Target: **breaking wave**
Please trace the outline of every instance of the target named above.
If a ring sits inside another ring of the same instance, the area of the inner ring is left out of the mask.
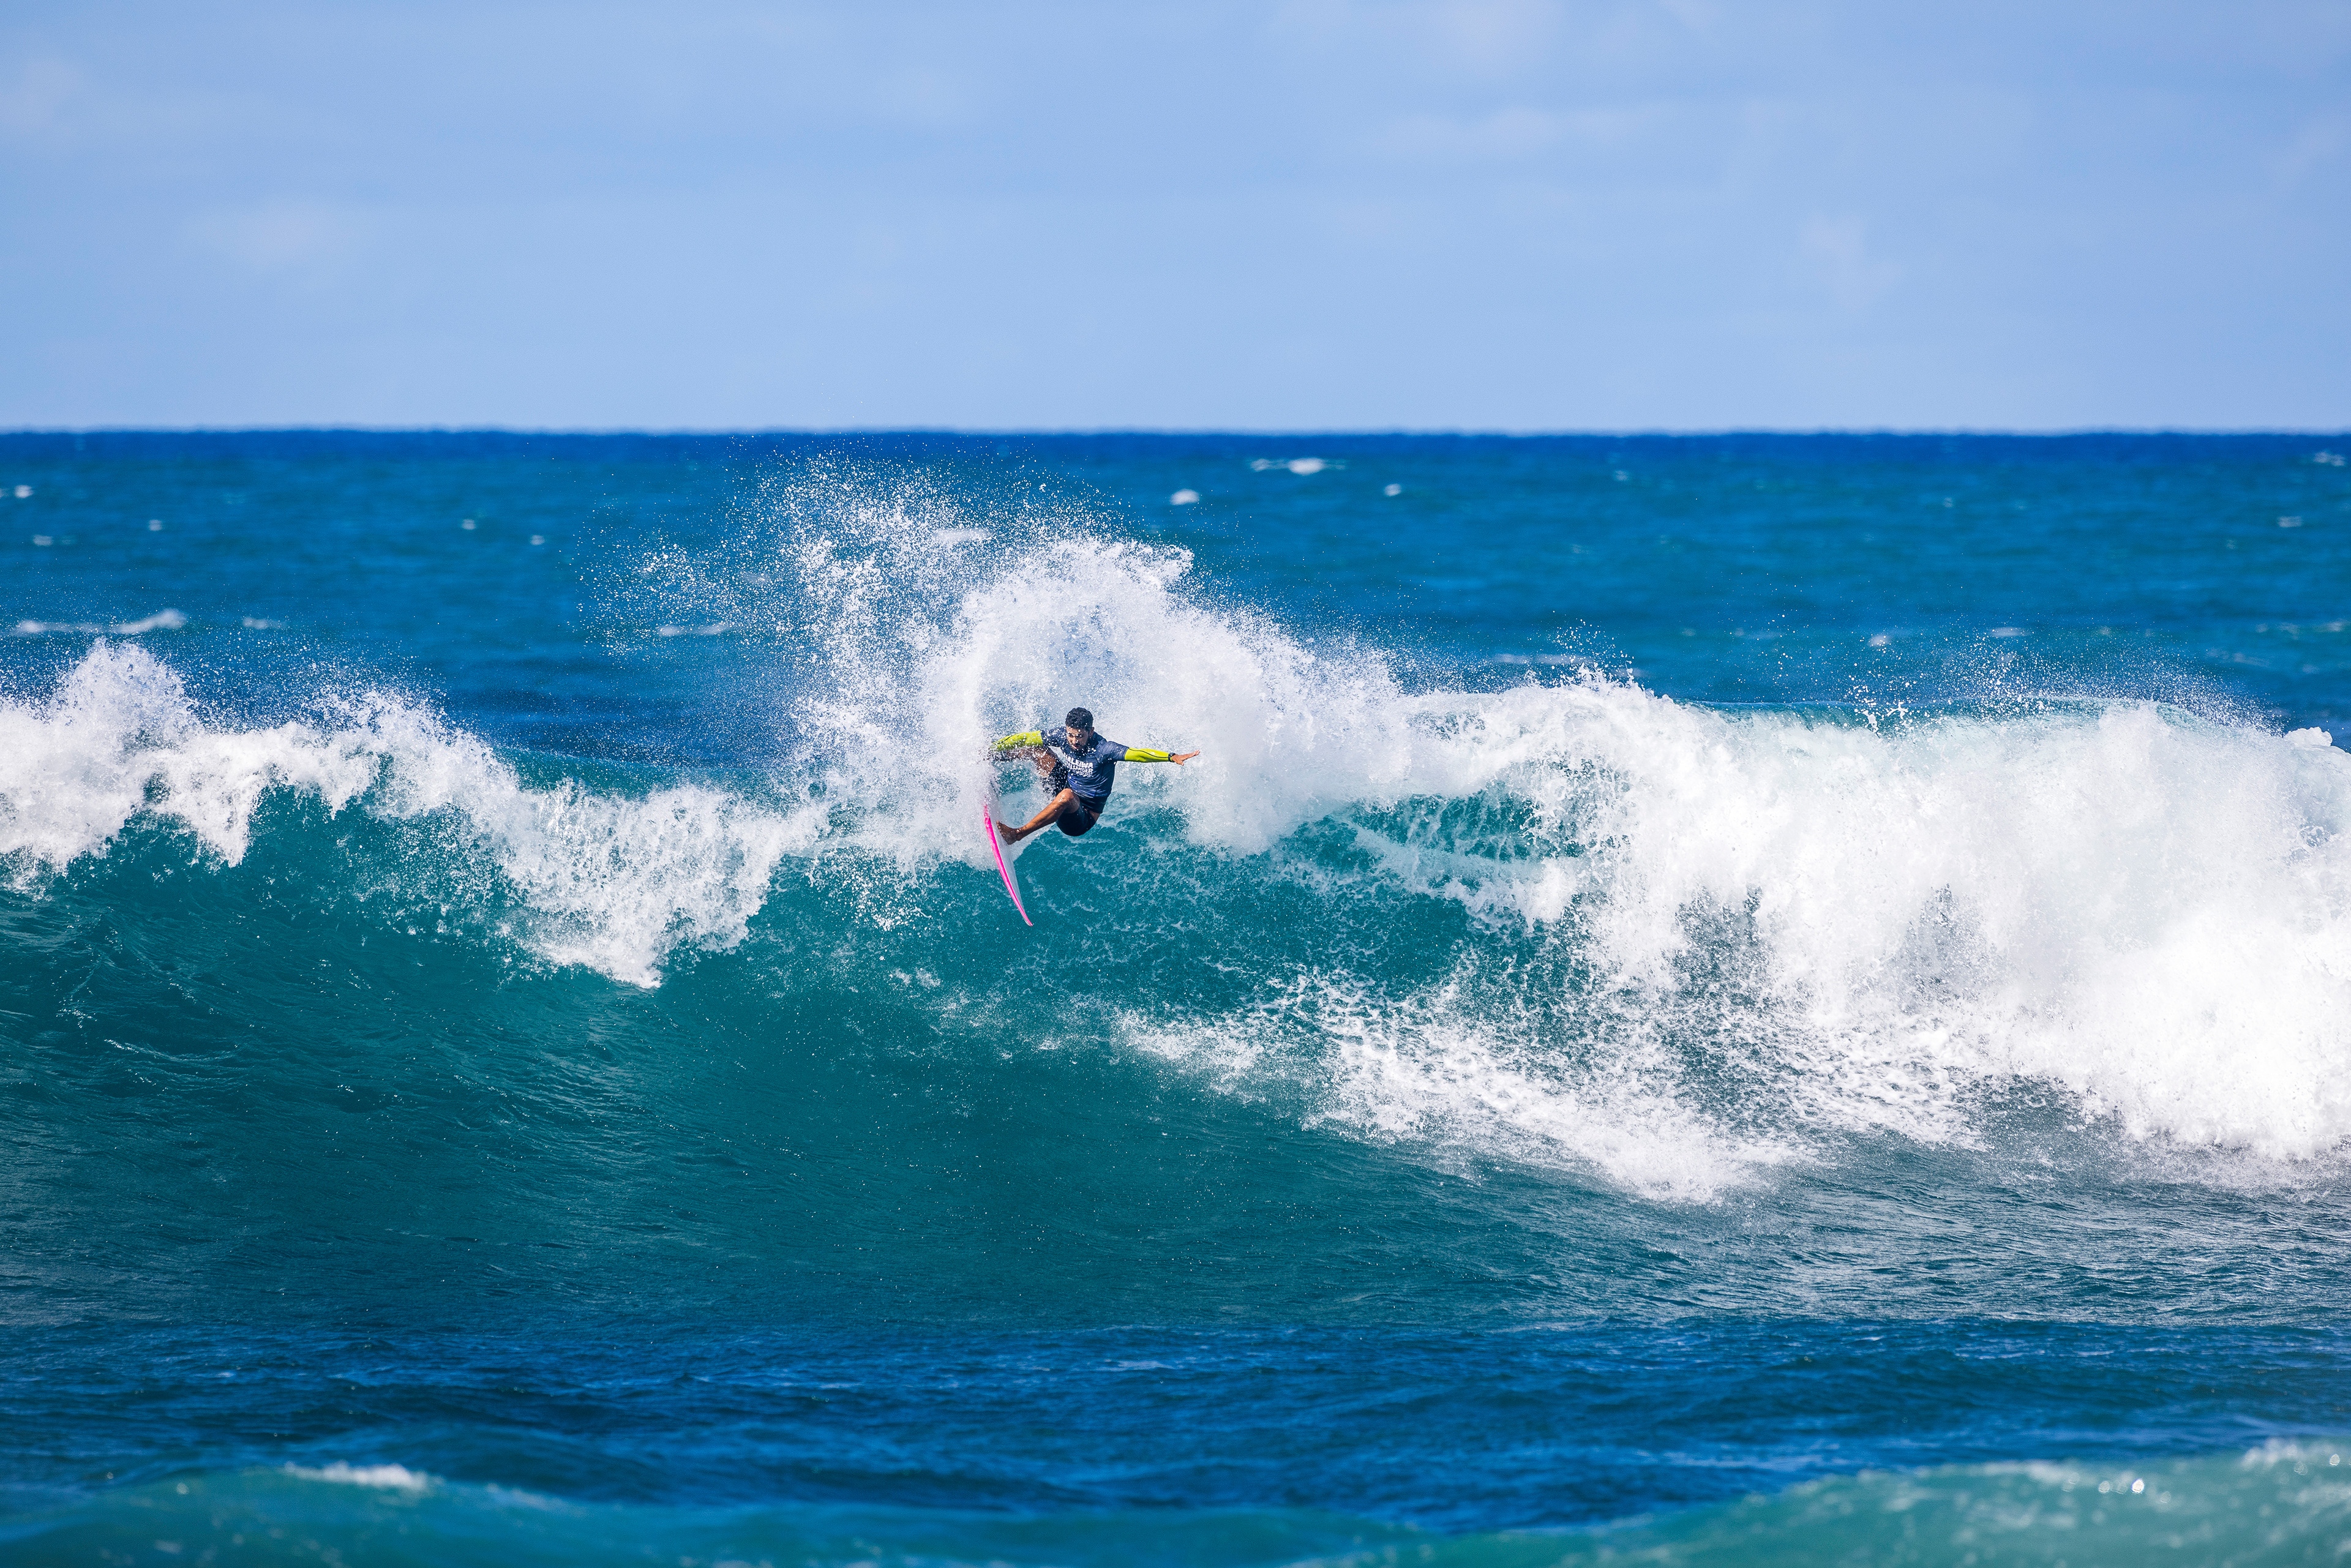
[[[753,946],[769,983],[808,990],[931,975],[943,1027],[976,1028],[995,981],[957,955],[971,929],[1007,918],[974,818],[991,789],[985,742],[1083,701],[1119,740],[1202,749],[1190,768],[1126,768],[1105,834],[1020,846],[1043,949],[1092,956],[1021,978],[1100,1002],[1107,1046],[1159,1062],[1212,1092],[1290,1103],[1302,1122],[1357,1139],[1580,1172],[1654,1198],[1708,1201],[1856,1134],[1963,1148],[1981,1144],[2000,1097],[2025,1085],[2148,1147],[2290,1164],[2330,1158],[2351,1134],[2351,760],[2315,730],[2286,735],[2146,703],[2015,697],[1926,711],[1696,707],[1596,674],[1491,691],[1416,687],[1367,636],[1309,636],[1193,584],[1187,559],[1047,517],[984,525],[919,490],[854,501],[813,480],[778,495],[722,553],[647,562],[661,622],[769,628],[784,754],[756,773],[648,778],[498,751],[411,698],[319,691],[303,718],[261,727],[207,712],[152,647],[103,638],[50,689],[0,703],[0,851],[18,896],[37,900],[141,831],[162,832],[217,877],[235,878],[277,800],[366,831],[333,837],[343,897],[392,913],[431,904],[437,931],[630,987],[654,987],[694,954]]]

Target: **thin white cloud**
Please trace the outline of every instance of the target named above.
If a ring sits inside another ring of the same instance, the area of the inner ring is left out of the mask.
[[[2274,177],[2279,189],[2291,193],[2351,149],[2351,113],[2334,109],[2305,119],[2273,162]]]
[[[66,60],[53,57],[38,57],[21,62],[0,89],[0,130],[15,135],[37,135],[58,127],[65,109],[83,85],[83,74]]]
[[[1562,6],[1549,0],[1445,0],[1428,9],[1431,30],[1456,58],[1486,71],[1506,71],[1526,64],[1530,57],[1547,53],[1556,43],[1564,21]]]
[[[1863,312],[1875,305],[1899,283],[1903,268],[1875,255],[1870,246],[1867,220],[1857,215],[1815,216],[1804,224],[1799,242],[1815,277],[1824,286],[1840,308],[1850,313]]]
[[[1661,108],[1593,109],[1560,111],[1516,104],[1471,117],[1426,113],[1406,116],[1391,124],[1374,143],[1378,150],[1409,159],[1448,163],[1502,162],[1529,159],[1566,147],[1600,150],[1622,144],[1659,125],[1668,114]]]
[[[249,271],[265,275],[279,275],[342,260],[360,248],[372,224],[363,213],[343,205],[283,199],[241,208],[215,210],[200,214],[190,223],[190,235],[202,247]]]

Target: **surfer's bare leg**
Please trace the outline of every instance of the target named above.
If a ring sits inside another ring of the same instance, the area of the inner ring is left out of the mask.
[[[1076,799],[1073,789],[1064,789],[1058,794],[1029,821],[1016,829],[998,823],[999,839],[1006,844],[1014,843],[1058,820],[1065,808],[1074,803]]]

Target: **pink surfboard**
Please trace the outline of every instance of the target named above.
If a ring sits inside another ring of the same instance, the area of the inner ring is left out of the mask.
[[[1008,894],[1025,923],[1033,927],[1033,921],[1028,916],[1014,879],[1004,855],[993,812],[993,802],[983,802],[983,825],[1002,879]]]

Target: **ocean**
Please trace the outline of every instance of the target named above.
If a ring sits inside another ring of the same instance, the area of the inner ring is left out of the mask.
[[[2346,436],[556,435],[307,432],[0,435],[0,1560],[11,1564],[1575,1564],[2338,1563],[2351,1542],[2351,474]],[[1127,764],[1099,828],[1019,845],[1023,925],[979,829],[1040,803],[1027,768],[992,767],[987,743],[1084,705],[1116,741],[1202,753],[1186,768]]]

